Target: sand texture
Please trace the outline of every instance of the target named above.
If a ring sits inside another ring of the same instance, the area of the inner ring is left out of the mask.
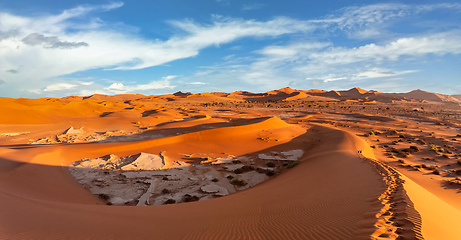
[[[347,91],[297,90],[286,88],[259,94],[246,92],[193,94],[185,93],[157,96],[129,95],[31,99],[0,98],[0,239],[342,239],[457,239],[461,218],[461,130],[459,99],[418,90],[405,94],[389,94],[355,88]]]

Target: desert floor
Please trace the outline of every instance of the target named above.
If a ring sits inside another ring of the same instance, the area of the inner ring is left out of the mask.
[[[240,93],[182,94],[155,96],[128,95],[30,99],[0,98],[0,230],[0,239],[399,239],[459,239],[458,227],[461,223],[461,110],[460,105],[417,100],[403,100],[387,102],[332,98],[305,94],[294,94],[290,88],[263,94]]]

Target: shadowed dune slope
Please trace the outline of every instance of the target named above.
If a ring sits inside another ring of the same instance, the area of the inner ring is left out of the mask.
[[[298,166],[274,178],[251,189],[221,198],[191,203],[148,207],[126,207],[104,206],[93,204],[89,193],[77,192],[78,187],[60,166],[46,166],[27,163],[15,166],[0,175],[0,238],[5,239],[128,239],[224,239],[368,239],[374,230],[375,214],[380,208],[377,198],[386,188],[371,165],[358,158],[351,139],[343,132],[328,128],[315,126],[302,135],[274,148],[302,148],[306,153]],[[48,186],[49,190],[39,189],[31,192],[31,187],[40,184]],[[41,158],[56,158],[60,153],[55,152]]]

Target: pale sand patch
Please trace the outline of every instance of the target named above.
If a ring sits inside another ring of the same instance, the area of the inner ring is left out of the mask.
[[[215,184],[211,184],[207,185],[200,187],[201,191],[205,192],[206,193],[210,193],[216,196],[224,196],[229,194],[228,190],[226,188],[219,186]]]
[[[164,167],[165,163],[162,157],[158,155],[151,154],[145,153],[140,153],[140,154],[136,159],[136,160],[127,165],[121,167],[121,170],[128,171],[136,171],[151,170],[160,169]]]

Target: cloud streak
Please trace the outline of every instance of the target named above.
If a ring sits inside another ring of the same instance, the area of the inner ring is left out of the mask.
[[[131,85],[127,86],[122,83],[117,82],[112,84],[108,87],[103,90],[105,90],[110,94],[118,94],[129,93],[138,92],[136,93],[142,92],[146,93],[151,90],[166,89],[171,89],[176,87],[170,84],[170,80],[174,79],[176,77],[174,76],[166,76],[168,77],[164,77],[162,80],[156,81],[151,81],[151,82],[147,84],[143,84]]]
[[[45,48],[55,48],[68,49],[81,47],[85,47],[89,46],[88,43],[82,42],[72,42],[60,41],[58,37],[55,36],[47,37],[42,34],[37,33],[33,33],[26,36],[26,37],[22,39],[22,42],[28,45],[34,46],[36,45],[40,45],[44,47]]]
[[[47,86],[44,90],[44,92],[50,92],[57,91],[68,90],[73,89],[77,87],[77,85],[68,83],[58,83]]]

